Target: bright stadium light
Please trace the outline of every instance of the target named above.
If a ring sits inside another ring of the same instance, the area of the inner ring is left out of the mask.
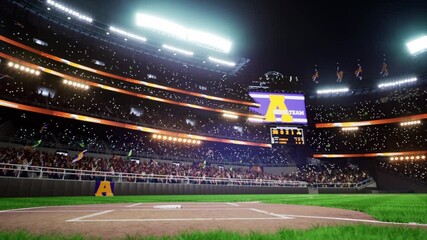
[[[169,45],[163,44],[162,46],[163,48],[174,52],[181,53],[187,55],[191,55],[191,57],[194,53],[193,52],[182,49],[177,48]]]
[[[73,16],[77,19],[91,23],[93,20],[92,18],[78,12],[63,5],[56,2],[52,0],[47,0],[47,4],[52,6],[52,7],[64,12]],[[50,8],[47,9],[50,10]]]
[[[337,93],[341,93],[348,92],[349,90],[349,88],[338,88],[334,89],[329,89],[317,90],[317,94],[326,94]]]
[[[116,33],[120,35],[124,35],[122,36],[127,37],[134,39],[145,42],[147,39],[145,37],[139,36],[135,34],[127,32],[121,29],[111,26],[110,26],[109,30],[112,32]]]
[[[41,74],[41,72],[37,70],[32,69],[28,67],[18,64],[19,63],[8,62],[8,66],[11,67],[12,67],[16,70],[19,70],[23,72],[32,74],[37,75],[37,76]]]
[[[344,127],[343,126],[342,131],[357,131],[358,129],[358,127]]]
[[[256,123],[260,123],[264,121],[263,119],[259,118],[248,117],[247,121],[248,120],[250,122]]]
[[[184,40],[207,48],[211,48],[215,50],[220,52],[227,53],[230,51],[232,43],[226,39],[216,36],[212,34],[200,31],[187,28],[171,21],[156,17],[144,14],[137,14],[136,19],[136,25],[151,29],[178,39]]]
[[[64,84],[72,86],[78,88],[86,90],[89,89],[89,86],[85,84],[71,81],[72,80],[63,79],[63,81],[62,81]]]
[[[187,31],[184,27],[180,25],[170,21],[160,18],[143,14],[137,14],[136,18],[136,22],[137,26],[140,26],[153,29],[170,35],[173,37],[185,40],[187,35],[186,31]]]
[[[227,53],[230,51],[232,43],[229,41],[215,35],[195,30],[188,30],[188,33],[187,40],[191,42],[199,43],[205,45],[207,46],[205,47],[213,47],[217,48],[222,51],[222,52]]]
[[[235,63],[233,62],[223,60],[209,56],[208,59],[213,62],[220,63],[218,64],[226,65],[232,67],[236,66],[235,65]]]
[[[389,82],[381,83],[378,85],[378,88],[384,88],[397,86],[408,83],[414,82],[418,80],[416,77],[412,77],[412,78],[403,79],[398,81]]]
[[[402,122],[401,121],[400,126],[408,126],[417,125],[421,124],[421,120],[415,120],[417,121],[412,121]]]
[[[408,47],[409,51],[412,55],[415,55],[423,52],[427,50],[427,36],[424,36],[407,43],[406,46]]]
[[[223,116],[223,117],[233,119],[238,119],[238,116],[233,114],[224,113]]]

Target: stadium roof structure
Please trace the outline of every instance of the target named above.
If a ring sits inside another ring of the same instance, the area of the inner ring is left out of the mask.
[[[114,26],[101,22],[94,18],[91,22],[84,23],[74,16],[77,12],[70,13],[62,9],[56,8],[51,9],[52,1],[31,1],[27,0],[19,1],[9,0],[11,2],[32,12],[46,19],[54,22],[81,34],[109,43],[133,50],[133,51],[185,65],[223,74],[232,75],[236,75],[250,60],[246,58],[227,55],[225,49],[222,53],[198,44],[194,44],[190,41],[179,41],[179,39],[169,37],[154,31],[148,31],[144,32],[145,36],[140,33],[132,33],[119,26]],[[190,56],[175,51],[166,51],[163,46],[164,44],[168,45],[172,45],[176,48],[189,49],[194,53]],[[234,65],[222,64],[208,60],[212,54],[216,54],[215,56],[233,61]],[[74,21],[73,16],[77,20]]]

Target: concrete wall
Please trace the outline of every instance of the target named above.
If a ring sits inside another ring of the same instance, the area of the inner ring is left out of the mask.
[[[427,193],[427,185],[410,180],[409,178],[404,176],[400,176],[380,171],[376,171],[376,181],[378,189],[379,189],[383,192],[393,192],[414,193]]]
[[[288,174],[294,172],[295,172],[299,169],[295,166],[290,166],[288,167],[265,167],[263,168],[264,172],[276,175],[278,175],[283,174],[281,173]]]
[[[115,183],[114,195],[180,195],[203,194],[286,194],[304,194],[308,193],[307,188],[285,187],[265,187],[243,186],[204,185],[186,184],[172,184],[150,183],[127,183]],[[65,180],[43,179],[13,178],[0,177],[0,197],[26,197],[49,196],[93,196],[95,192],[95,181],[79,181]]]

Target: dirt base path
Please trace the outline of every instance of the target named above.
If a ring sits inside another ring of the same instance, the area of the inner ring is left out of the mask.
[[[44,233],[81,234],[85,236],[97,236],[105,239],[120,238],[129,235],[153,235],[157,236],[170,235],[198,230],[203,231],[222,229],[247,233],[251,231],[266,232],[274,232],[281,228],[305,229],[316,226],[321,226],[351,224],[394,224],[381,222],[364,213],[354,211],[332,208],[308,206],[276,204],[266,204],[255,202],[219,203],[190,203],[146,203],[124,204],[84,205],[32,208],[0,211],[0,230],[7,230],[23,229],[36,234]],[[160,209],[154,207],[165,205],[178,205],[182,208]],[[416,225],[427,229],[427,224]],[[410,224],[397,224],[401,225],[412,225]]]

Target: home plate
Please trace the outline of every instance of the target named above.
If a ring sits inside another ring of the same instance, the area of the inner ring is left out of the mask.
[[[181,205],[155,205],[157,206],[153,206],[153,208],[158,209],[178,209],[182,208]]]

